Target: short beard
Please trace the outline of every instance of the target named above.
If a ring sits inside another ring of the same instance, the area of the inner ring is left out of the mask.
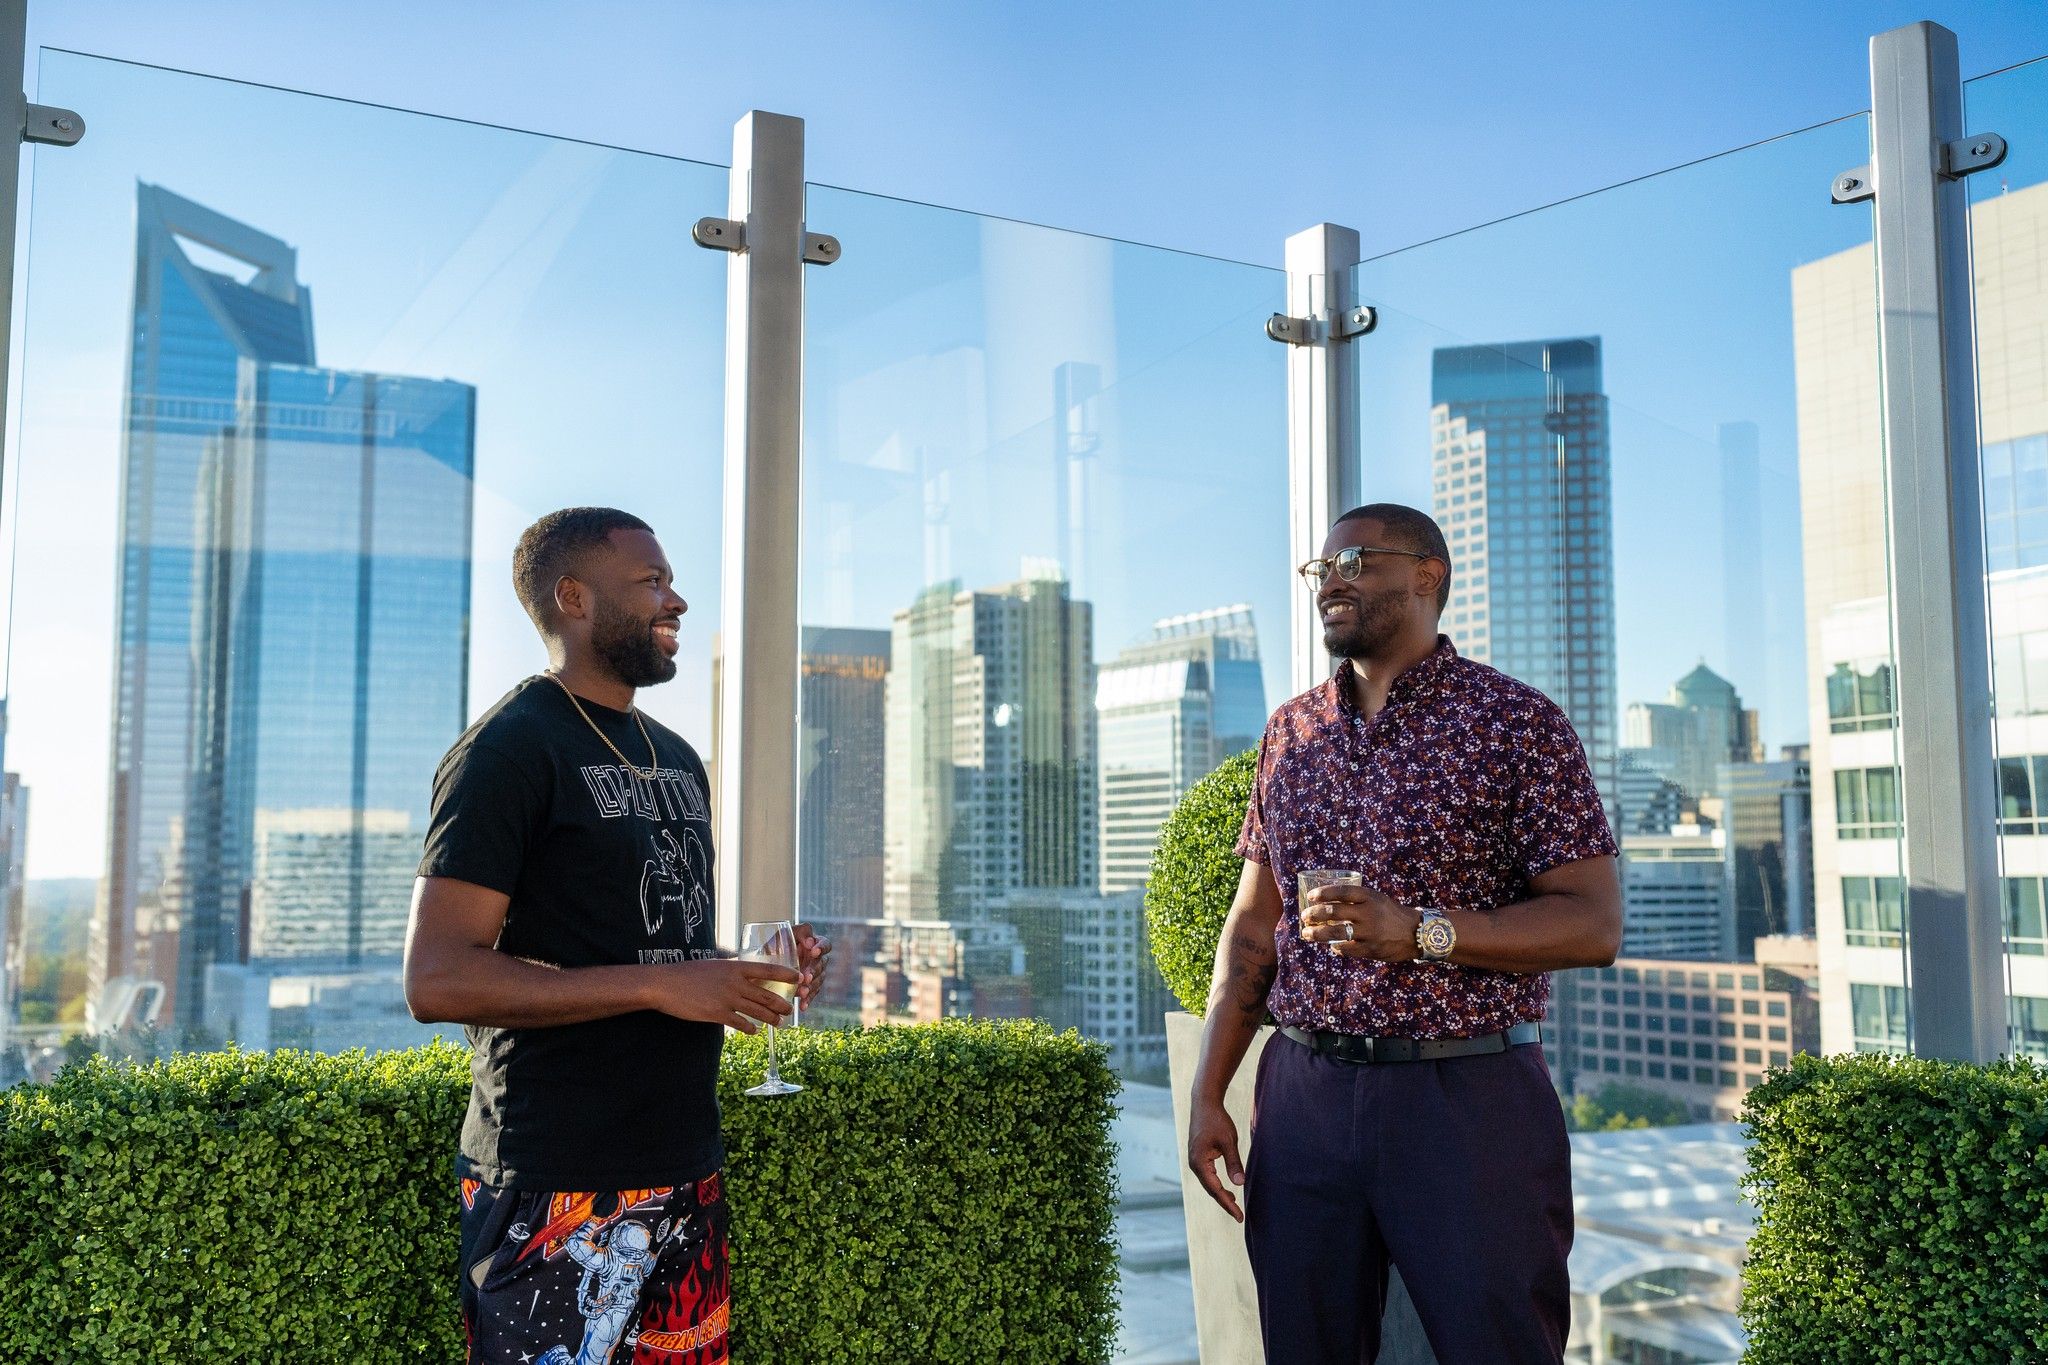
[[[677,661],[663,652],[656,640],[651,622],[630,616],[599,597],[595,605],[590,638],[591,647],[605,668],[623,685],[636,689],[667,682],[677,674]]]
[[[1370,657],[1381,652],[1399,636],[1404,624],[1406,602],[1409,595],[1405,589],[1390,588],[1360,601],[1351,624],[1325,627],[1323,641],[1326,651],[1336,657],[1355,660]]]

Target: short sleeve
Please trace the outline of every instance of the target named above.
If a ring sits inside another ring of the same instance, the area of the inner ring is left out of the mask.
[[[1261,808],[1264,787],[1266,744],[1263,737],[1258,750],[1252,792],[1246,815],[1234,850],[1235,856],[1262,865],[1270,865],[1270,857],[1267,845]]]
[[[472,742],[450,752],[436,773],[432,807],[419,876],[452,878],[510,895],[515,891],[527,854],[545,815],[545,805],[531,776],[512,760],[488,746]]]
[[[1518,745],[1517,783],[1510,840],[1522,875],[1531,879],[1552,868],[1583,859],[1614,855],[1618,852],[1583,745],[1566,715],[1554,704],[1545,699],[1538,704]]]

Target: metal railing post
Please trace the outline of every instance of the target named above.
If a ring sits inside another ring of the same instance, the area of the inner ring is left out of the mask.
[[[732,252],[728,273],[721,624],[723,650],[719,700],[716,786],[718,927],[722,943],[736,948],[742,923],[797,917],[797,750],[799,680],[798,563],[802,410],[804,266],[838,260],[836,240],[805,231],[804,125],[801,119],[753,110],[735,125],[728,219],[703,218],[692,232],[699,245]]]
[[[1983,1062],[2008,1051],[1990,665],[1967,194],[1960,177],[2003,160],[2005,142],[1994,135],[1964,136],[1963,90],[1954,33],[1924,21],[1878,35],[1870,41],[1873,163],[1836,178],[1836,200],[1873,198],[1881,375],[1904,837],[1913,1048],[1923,1056]]]
[[[1288,384],[1290,566],[1315,557],[1334,518],[1360,502],[1361,475],[1358,424],[1358,366],[1354,339],[1372,330],[1377,317],[1351,299],[1350,270],[1361,258],[1357,231],[1325,223],[1293,235],[1286,241],[1287,313],[1276,314],[1267,324],[1268,335],[1289,345]],[[1306,593],[1297,592],[1290,618],[1290,689],[1296,695],[1327,677],[1330,663],[1321,646],[1321,628]]]
[[[9,372],[22,143],[74,146],[84,136],[84,121],[75,111],[29,103],[22,85],[26,67],[27,0],[0,0],[0,70],[12,73],[4,78],[10,91],[5,116],[15,135],[0,135],[0,433],[9,430]]]

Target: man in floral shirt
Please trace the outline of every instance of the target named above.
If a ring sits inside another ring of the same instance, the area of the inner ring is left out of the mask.
[[[1441,1365],[1512,1365],[1561,1362],[1569,1320],[1568,1254],[1573,1233],[1568,1140],[1539,1042],[1551,971],[1612,962],[1623,924],[1614,844],[1580,741],[1563,712],[1536,689],[1462,657],[1437,628],[1452,574],[1442,530],[1423,512],[1378,503],[1346,513],[1302,573],[1315,592],[1327,650],[1341,660],[1332,679],[1278,708],[1261,742],[1257,784],[1237,850],[1247,863],[1220,942],[1192,1103],[1188,1162],[1213,1198],[1246,1226],[1267,1359],[1277,1365],[1358,1365],[1376,1353],[1389,1263],[1398,1266]],[[1251,1159],[1243,1163],[1223,1092],[1268,1012],[1281,1031],[1264,1050],[1257,1075]],[[1362,885],[1323,886],[1298,904],[1297,873],[1313,868],[1360,872]],[[1245,1196],[1243,1209],[1215,1170],[1218,1158]]]

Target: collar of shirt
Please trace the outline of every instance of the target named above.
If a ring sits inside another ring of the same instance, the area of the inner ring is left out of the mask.
[[[1396,676],[1389,688],[1386,709],[1413,701],[1426,701],[1440,692],[1459,655],[1449,636],[1439,634],[1435,649]],[[1334,703],[1339,713],[1356,719],[1360,714],[1351,690],[1355,670],[1354,661],[1346,657],[1339,664],[1326,686],[1334,690]]]

